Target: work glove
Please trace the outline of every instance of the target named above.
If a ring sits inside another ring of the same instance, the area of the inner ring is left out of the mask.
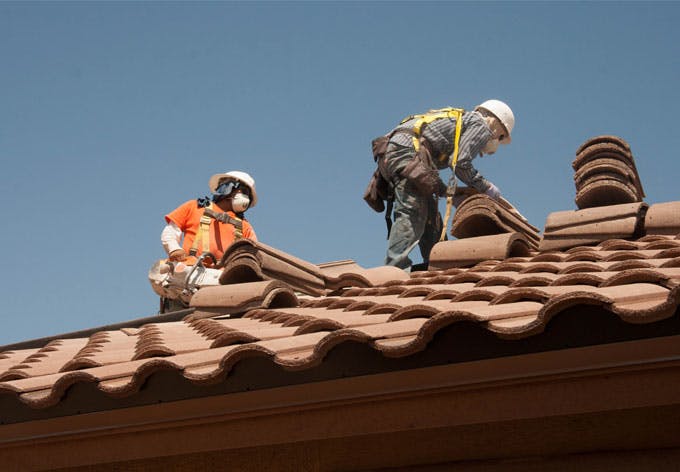
[[[183,261],[187,259],[187,255],[184,250],[180,248],[180,249],[173,250],[169,255],[169,259],[172,261],[178,262]]]
[[[484,193],[495,200],[497,200],[500,198],[501,194],[500,190],[493,183],[489,183],[489,187]]]

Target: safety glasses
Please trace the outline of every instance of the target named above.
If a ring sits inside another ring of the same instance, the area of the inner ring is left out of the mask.
[[[250,197],[250,188],[241,182],[236,180],[222,180],[217,187],[216,194],[221,195],[227,195],[231,194],[235,190],[239,190]]]

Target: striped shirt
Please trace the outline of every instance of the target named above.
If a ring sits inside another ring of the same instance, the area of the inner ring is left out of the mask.
[[[472,165],[472,161],[479,156],[484,146],[492,136],[491,131],[482,116],[476,111],[464,112],[462,125],[456,169],[456,176],[465,184],[483,192],[489,188],[490,184]],[[453,155],[456,120],[452,118],[442,118],[422,126],[421,134],[428,142],[433,152],[433,159],[439,169],[450,168]],[[389,142],[400,146],[413,148],[412,134],[400,133],[399,129],[412,130],[418,119],[414,118],[398,126],[395,133]],[[441,162],[436,158],[442,154],[449,157]]]

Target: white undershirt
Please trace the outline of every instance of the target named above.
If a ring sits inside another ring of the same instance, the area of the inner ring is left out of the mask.
[[[163,247],[168,255],[174,251],[178,249],[182,249],[180,243],[182,232],[178,226],[173,222],[169,222],[161,232],[161,240]]]

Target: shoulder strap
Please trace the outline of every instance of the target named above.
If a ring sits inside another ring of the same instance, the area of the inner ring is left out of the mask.
[[[212,213],[213,204],[211,201],[206,208],[205,206],[204,212],[200,219],[199,227],[196,236],[190,249],[190,256],[196,256],[200,243],[202,251],[209,251],[209,230],[211,219],[209,213]]]
[[[234,232],[235,240],[243,239],[243,219],[236,217],[231,217],[228,213],[224,212],[216,212],[211,208],[205,209],[205,214],[207,217],[212,218],[222,223],[231,224],[234,228]]]
[[[413,119],[416,119],[413,129],[414,135],[412,138],[415,150],[418,151],[420,147],[420,137],[423,126],[439,119],[446,118],[455,119],[456,125],[454,136],[454,147],[452,163],[452,168],[455,168],[457,161],[460,135],[462,126],[462,116],[465,109],[449,107],[435,110],[431,110],[424,114],[416,115],[412,115],[402,120],[400,124],[402,124]]]

